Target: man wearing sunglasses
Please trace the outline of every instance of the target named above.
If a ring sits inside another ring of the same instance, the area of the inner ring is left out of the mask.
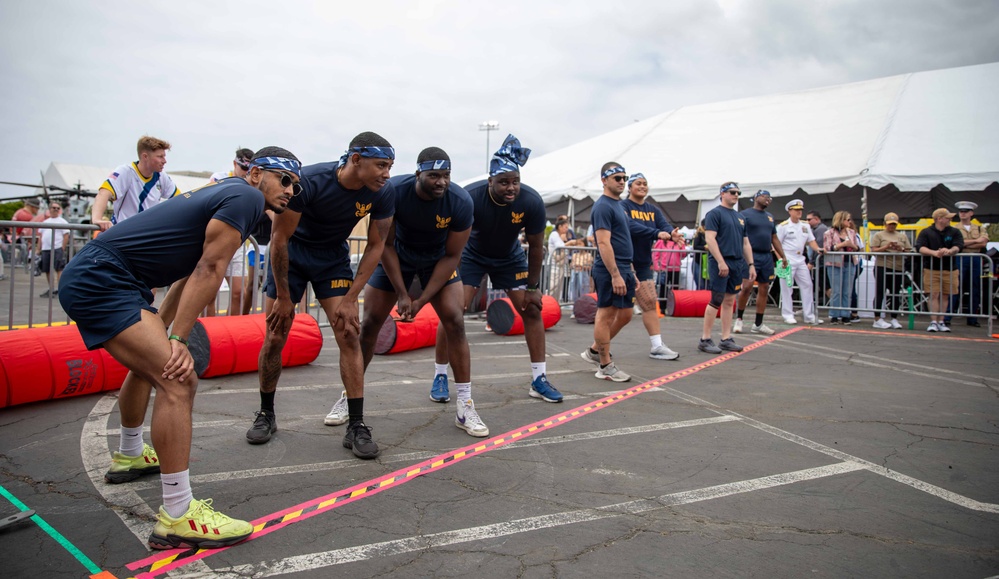
[[[265,283],[267,322],[266,336],[259,360],[260,409],[245,437],[250,444],[266,444],[277,430],[275,395],[281,372],[282,352],[290,331],[296,307],[310,284],[332,327],[339,351],[340,376],[345,390],[323,422],[332,426],[348,423],[342,445],[359,458],[370,459],[378,456],[379,450],[363,420],[363,365],[359,340],[360,325],[358,295],[379,261],[395,208],[393,188],[388,181],[396,153],[386,139],[373,132],[364,132],[355,137],[340,160],[303,167],[302,190],[289,204],[289,211],[275,216],[269,249],[271,266]],[[356,224],[370,214],[367,242],[355,276],[351,270],[348,239]]]
[[[594,322],[594,343],[580,354],[585,361],[599,365],[594,376],[599,379],[621,382],[629,381],[632,377],[616,367],[610,352],[611,341],[632,318],[635,299],[636,281],[631,266],[634,253],[627,215],[621,201],[621,196],[625,188],[628,175],[624,168],[616,162],[608,162],[601,167],[602,195],[594,203],[591,209],[591,221],[598,250],[592,268],[592,275],[598,299],[596,316]]]
[[[199,314],[216,293],[228,263],[266,207],[277,213],[284,212],[300,177],[300,163],[288,150],[267,146],[254,156],[248,176],[207,186],[156,205],[118,224],[86,245],[69,264],[60,279],[59,296],[62,307],[76,323],[87,349],[103,348],[130,371],[120,389],[121,441],[105,479],[109,483],[125,483],[146,474],[161,473],[163,501],[148,545],[154,549],[169,549],[184,545],[205,548],[225,547],[247,538],[253,530],[251,523],[231,518],[213,509],[211,499],[193,500],[189,477],[192,410],[198,382],[187,340]],[[152,387],[157,388],[151,426],[153,448],[142,441],[143,424]],[[153,306],[152,288],[173,284],[158,312]]]
[[[227,268],[225,280],[229,288],[229,305],[227,311],[228,315],[247,314],[251,300],[249,295],[244,300],[244,288],[246,277],[244,269],[247,259],[247,247],[245,243],[234,255]],[[214,173],[210,179],[211,184],[231,177],[245,177],[250,167],[250,163],[254,154],[252,150],[245,148],[237,148],[233,162],[233,169],[229,171],[222,171]],[[214,316],[217,299],[211,302],[207,309],[209,316]],[[252,235],[257,238],[256,227]],[[245,301],[245,307],[240,306]],[[268,224],[271,218],[267,217]]]
[[[709,257],[708,261],[710,300],[704,314],[701,339],[698,345],[700,351],[712,354],[720,354],[723,350],[738,352],[743,350],[731,337],[733,305],[744,281],[751,283],[756,279],[752,248],[746,233],[745,218],[735,210],[741,191],[737,182],[727,182],[720,187],[721,205],[710,210],[705,217],[705,236]],[[711,338],[713,323],[721,310],[721,340],[717,346]]]
[[[113,171],[100,187],[91,209],[91,223],[100,227],[103,232],[113,225],[135,215],[180,192],[172,180],[163,170],[166,163],[166,153],[170,148],[170,144],[166,141],[150,136],[143,136],[137,143],[138,160],[128,165],[121,165]],[[108,201],[112,201],[112,216],[110,220],[105,218]]]

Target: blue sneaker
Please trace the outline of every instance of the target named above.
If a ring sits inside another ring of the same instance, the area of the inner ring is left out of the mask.
[[[529,393],[531,397],[538,398],[550,403],[559,403],[563,401],[563,396],[558,390],[554,388],[548,380],[544,373],[537,378],[533,380]]]
[[[436,402],[445,403],[450,400],[449,394],[448,379],[447,374],[439,374],[435,376],[430,395],[430,399]]]

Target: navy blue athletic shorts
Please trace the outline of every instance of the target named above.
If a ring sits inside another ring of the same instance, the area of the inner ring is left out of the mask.
[[[478,288],[481,284],[484,275],[489,275],[493,288],[505,290],[521,290],[526,289],[528,273],[528,262],[523,252],[508,259],[490,259],[477,255],[472,255],[467,249],[462,256],[459,269],[461,280],[464,285]]]
[[[718,262],[711,256],[708,261],[709,279],[708,289],[714,292],[718,292],[728,294],[736,294],[740,292],[742,284],[742,280],[748,276],[748,267],[744,259],[740,257],[724,258],[729,268],[729,272],[728,277],[719,277]]]
[[[76,323],[88,350],[95,350],[126,329],[140,321],[142,309],[157,313],[152,304],[154,297],[152,291],[136,278],[131,272],[124,257],[115,248],[95,240],[87,244],[71,261],[61,276],[58,296],[63,309]]]
[[[350,267],[349,257],[342,247],[331,249],[321,249],[306,247],[294,242],[288,242],[288,282],[291,301],[296,304],[301,300],[309,283],[312,285],[316,298],[321,299],[346,295],[353,283],[353,273]],[[267,279],[265,286],[266,295],[270,298],[276,298],[276,289],[274,282],[272,269],[268,268]]]
[[[399,261],[404,285],[409,289],[415,276],[419,279],[422,287],[426,287],[432,275],[436,263],[432,263],[420,264],[417,268],[406,262],[400,257]],[[369,279],[367,285],[388,292],[395,293],[395,290],[390,280],[381,263],[379,263],[377,267]],[[461,278],[456,270],[451,275],[444,285],[448,285],[461,282]]]
[[[757,274],[756,283],[772,283],[775,277],[775,264],[772,252],[760,253],[753,253],[754,265]],[[744,279],[748,279],[749,274],[747,265]]]
[[[638,282],[639,283],[646,281],[650,281],[654,279],[654,274],[651,268],[651,264],[643,265],[637,264],[633,264],[633,265]]]
[[[635,277],[631,272],[623,271],[621,273],[626,285],[627,290],[625,295],[620,295],[614,294],[611,274],[603,266],[594,266],[592,269],[592,275],[598,298],[597,304],[598,308],[611,307],[615,307],[621,309],[626,309],[634,306],[636,283]]]

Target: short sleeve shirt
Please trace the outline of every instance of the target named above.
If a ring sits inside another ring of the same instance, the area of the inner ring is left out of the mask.
[[[723,206],[717,206],[709,211],[705,217],[705,231],[716,231],[716,240],[720,252],[723,258],[743,258],[743,240],[746,236],[745,219],[742,215],[733,209],[729,209]]]
[[[610,241],[617,267],[620,272],[629,271],[634,254],[634,250],[626,213],[621,201],[613,199],[605,195],[601,195],[591,207],[591,221],[595,233],[601,229],[610,231]],[[606,268],[599,251],[597,251],[594,264]]]
[[[933,250],[942,249],[948,249],[956,246],[963,249],[964,244],[963,237],[960,231],[952,226],[947,226],[942,232],[932,225],[920,231],[915,244],[916,251],[923,247]],[[936,257],[928,257],[928,263],[929,269],[947,271],[956,269],[957,265],[952,256],[942,258]],[[924,255],[924,263],[926,263]]]
[[[527,235],[534,235],[544,232],[546,225],[546,209],[539,193],[531,187],[521,184],[520,193],[514,201],[506,205],[497,204],[488,193],[488,180],[482,180],[470,185],[465,188],[473,202],[474,214],[467,250],[487,258],[498,259],[506,259],[523,252],[518,237],[521,230],[525,231]]]
[[[770,253],[772,246],[772,236],[777,233],[776,226],[773,215],[766,211],[757,210],[753,206],[739,213],[745,220],[746,236],[749,238],[750,244],[754,253]]]
[[[871,247],[879,247],[891,242],[899,243],[903,249],[908,251],[912,249],[912,245],[907,235],[899,231],[891,232],[884,230],[875,233],[872,238],[870,243]],[[878,265],[896,271],[900,271],[904,269],[904,256],[893,252],[877,254]]]
[[[652,245],[657,241],[659,231],[672,232],[674,228],[668,222],[660,209],[651,203],[646,202],[640,205],[629,199],[624,199],[621,203],[628,218],[629,228],[633,246],[633,263],[639,266],[652,266]]]
[[[472,227],[473,215],[473,202],[466,190],[454,183],[450,183],[449,189],[440,199],[424,200],[417,195],[415,175],[394,176],[389,181],[395,189],[395,240],[394,247],[400,258],[408,264],[421,267],[432,264],[444,256],[448,234],[452,231],[463,231]]]
[[[99,188],[111,191],[112,209],[112,222],[118,223],[148,209],[165,200],[177,195],[180,191],[166,172],[154,172],[149,178],[142,175],[137,166],[137,161],[131,164],[120,166],[113,171]]]

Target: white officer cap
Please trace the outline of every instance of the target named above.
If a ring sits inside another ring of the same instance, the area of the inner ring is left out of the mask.
[[[955,205],[958,210],[975,210],[978,206],[976,203],[968,201],[958,201]]]
[[[789,211],[792,209],[803,209],[803,202],[799,199],[793,199],[785,205],[785,211]]]

